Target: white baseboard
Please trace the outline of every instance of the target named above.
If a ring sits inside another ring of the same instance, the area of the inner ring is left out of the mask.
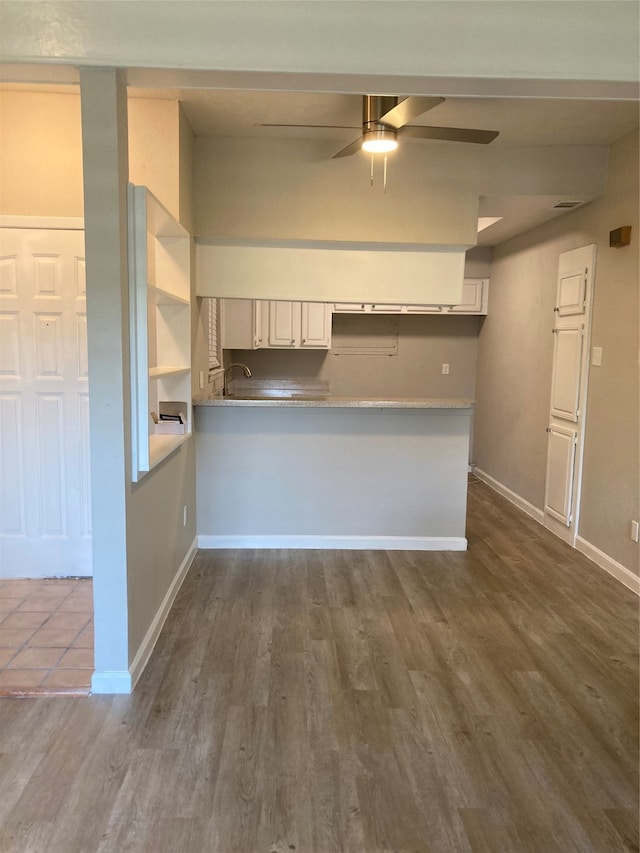
[[[198,535],[198,547],[204,549],[280,549],[375,550],[417,550],[462,551],[467,550],[467,539],[462,537],[340,536],[293,535]]]
[[[132,690],[131,674],[126,671],[95,671],[92,676],[91,691],[94,694],[130,694]]]
[[[145,668],[152,653],[166,619],[197,552],[197,538],[195,538],[179,568],[136,654],[130,666],[131,689],[132,691]]]
[[[610,574],[640,597],[640,578],[634,574],[628,569],[618,562],[578,535],[576,538],[576,549],[586,556],[600,567]]]
[[[94,671],[92,678],[92,694],[130,694],[147,664],[169,612],[175,600],[176,596],[197,553],[197,541],[194,539],[171,584],[140,646],[128,671]]]
[[[544,512],[533,505],[501,483],[480,469],[476,467],[473,472],[477,477],[524,512],[529,516],[541,524],[544,524]]]

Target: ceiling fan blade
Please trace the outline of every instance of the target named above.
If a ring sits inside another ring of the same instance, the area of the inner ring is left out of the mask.
[[[327,128],[332,129],[340,129],[361,130],[361,126],[348,126],[326,125],[291,124],[266,123],[262,123],[255,126],[265,127],[292,128],[302,128],[323,129]]]
[[[395,129],[399,129],[425,112],[443,103],[445,99],[441,97],[432,97],[410,96],[400,102],[386,113],[379,117],[378,121]]]
[[[357,139],[341,150],[337,154],[333,155],[333,159],[339,158],[351,155],[356,153],[361,150],[362,145],[364,138],[363,136]]]
[[[398,131],[404,137],[424,139],[451,141],[481,144],[487,144],[494,140],[499,134],[498,131],[483,130],[460,128],[439,127],[405,126]]]

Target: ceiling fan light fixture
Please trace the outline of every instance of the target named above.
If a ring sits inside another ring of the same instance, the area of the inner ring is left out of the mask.
[[[397,136],[397,131],[390,129],[374,129],[365,131],[361,149],[371,154],[380,153],[385,154],[394,150],[398,147]]]

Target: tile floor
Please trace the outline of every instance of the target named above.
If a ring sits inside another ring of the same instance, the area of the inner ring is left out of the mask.
[[[0,580],[0,696],[69,695],[89,695],[94,661],[92,583],[90,579],[43,579],[37,580]]]

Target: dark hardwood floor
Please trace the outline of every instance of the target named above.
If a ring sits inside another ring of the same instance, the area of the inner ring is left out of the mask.
[[[470,485],[468,534],[470,547],[467,553],[272,551],[200,552],[186,580],[145,673],[132,697],[0,699],[0,850],[4,853],[189,853],[430,851],[434,853],[608,853],[638,850],[638,600],[628,590],[477,481]]]

